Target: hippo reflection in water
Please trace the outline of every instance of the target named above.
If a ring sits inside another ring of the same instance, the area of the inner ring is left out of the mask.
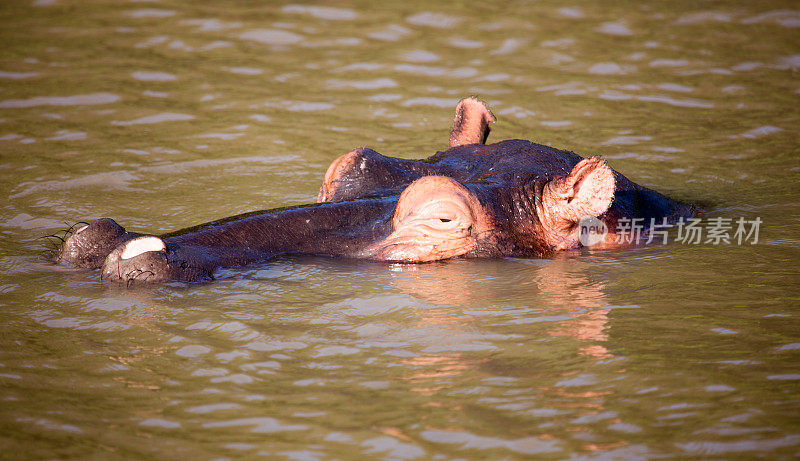
[[[58,262],[84,268],[102,268],[102,278],[120,281],[192,281],[212,279],[215,268],[245,265],[284,255],[315,255],[404,262],[425,262],[451,258],[546,257],[558,251],[582,247],[577,226],[582,218],[597,217],[609,230],[605,239],[597,243],[598,248],[616,245],[618,222],[621,218],[643,218],[643,223],[670,221],[693,214],[694,206],[680,203],[634,183],[612,169],[600,157],[583,158],[573,153],[522,140],[511,140],[485,145],[494,117],[482,102],[468,97],[458,104],[450,139],[450,149],[420,161],[386,157],[363,147],[336,159],[327,170],[316,204],[248,213],[157,236],[129,232],[107,217],[76,230],[63,244],[57,256]]]

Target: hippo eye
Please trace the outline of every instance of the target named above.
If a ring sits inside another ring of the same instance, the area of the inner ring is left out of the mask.
[[[416,206],[404,219],[405,223],[415,222],[419,228],[437,232],[459,233],[471,225],[473,219],[471,211],[462,198],[457,195],[449,193],[432,194],[416,205]]]
[[[471,193],[457,182],[449,178],[431,176],[420,179],[406,190],[402,195],[399,201],[394,218],[395,228],[413,229],[420,234],[428,237],[445,239],[462,237],[468,234],[475,218],[470,204],[472,200]]]
[[[392,220],[392,233],[383,240],[376,243],[374,247],[369,249],[370,254],[380,259],[402,261],[430,261],[450,258],[463,255],[474,249],[478,243],[473,230],[478,223],[483,226],[480,213],[483,209],[475,194],[452,178],[440,176],[427,176],[417,180],[405,189],[398,200]]]

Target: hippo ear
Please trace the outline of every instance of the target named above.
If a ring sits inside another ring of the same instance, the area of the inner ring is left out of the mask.
[[[451,130],[449,144],[451,148],[464,145],[475,144],[485,144],[487,138],[491,130],[489,124],[497,121],[495,117],[484,103],[474,98],[469,98],[461,99],[456,108],[453,126]]]
[[[588,216],[599,216],[606,212],[613,201],[615,189],[615,180],[613,170],[600,158],[593,157],[581,160],[567,176],[557,178],[547,183],[544,188],[542,198],[542,212],[543,224],[556,231],[569,230],[581,219]]]

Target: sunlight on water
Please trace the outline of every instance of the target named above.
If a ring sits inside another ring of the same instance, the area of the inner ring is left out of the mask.
[[[796,458],[800,453],[798,282],[798,133],[800,9],[792,2],[637,3],[552,2],[439,5],[416,2],[263,3],[241,2],[14,0],[0,4],[0,185],[7,200],[0,204],[0,427],[0,450],[9,458],[263,457],[281,459],[469,459]],[[489,141],[521,138],[608,159],[610,165],[633,180],[704,209],[701,219],[762,220],[758,243],[671,242],[610,251],[583,250],[549,259],[458,260],[416,265],[294,257],[216,272],[214,283],[128,288],[100,281],[98,273],[56,266],[47,258],[59,232],[76,223],[110,215],[131,230],[161,233],[249,211],[313,202],[330,161],[360,145],[402,158],[423,158],[446,148],[454,105],[469,94],[485,99],[497,117]]]
[[[0,108],[25,108],[41,106],[80,106],[89,105],[108,104],[120,101],[119,97],[113,94],[103,93],[98,93],[94,94],[80,95],[61,97],[37,97],[26,99],[0,101]]]

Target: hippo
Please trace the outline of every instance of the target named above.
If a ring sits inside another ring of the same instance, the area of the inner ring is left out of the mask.
[[[315,204],[246,213],[157,236],[130,232],[108,217],[79,228],[63,242],[55,258],[58,263],[89,269],[101,269],[102,279],[124,282],[200,281],[213,279],[215,269],[256,263],[284,255],[310,255],[366,259],[407,263],[419,263],[456,258],[497,258],[502,257],[547,258],[558,252],[583,247],[577,230],[582,219],[589,217],[600,221],[610,231],[596,245],[603,248],[621,245],[615,234],[622,219],[640,218],[645,225],[653,221],[667,223],[695,214],[693,205],[678,202],[629,180],[598,157],[583,158],[574,153],[523,140],[510,140],[486,144],[495,117],[484,103],[473,97],[458,102],[448,148],[420,161],[386,157],[370,149],[360,147],[336,159],[327,170]]]

